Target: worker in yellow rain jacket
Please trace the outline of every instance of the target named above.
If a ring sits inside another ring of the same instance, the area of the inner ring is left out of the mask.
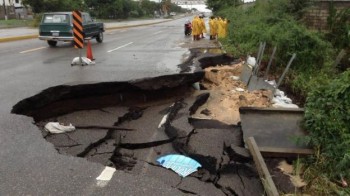
[[[218,23],[218,38],[223,38],[224,36],[224,22],[222,18],[220,17],[219,16]]]
[[[200,20],[198,16],[195,16],[192,22],[192,30],[193,40],[199,40],[199,36],[201,33],[201,29]]]
[[[222,38],[225,38],[227,36],[228,32],[228,25],[230,22],[230,20],[227,20],[226,17],[223,21],[223,27]]]
[[[217,23],[215,17],[213,16],[212,15],[209,22],[210,34],[210,40],[215,40],[217,36],[217,32],[218,34],[217,30],[218,26],[217,28]]]
[[[205,22],[204,18],[202,17],[204,16],[201,16],[199,17],[200,21],[200,25],[201,29],[200,33],[201,31],[200,38],[204,38],[204,33],[207,33]]]

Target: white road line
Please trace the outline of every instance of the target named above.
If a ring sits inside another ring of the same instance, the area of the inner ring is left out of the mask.
[[[154,35],[158,34],[163,32],[164,31],[159,31],[155,33],[152,34]]]
[[[129,42],[131,43],[126,44],[111,50],[107,51],[109,53],[122,48],[127,46],[133,44],[133,42]]]
[[[31,52],[39,50],[46,48],[48,47],[38,47],[40,48],[36,48],[24,51],[18,53],[22,54]]]
[[[128,30],[121,30],[118,32],[126,32]]]
[[[96,179],[97,181],[97,185],[101,187],[102,187],[106,186],[111,179],[112,179],[113,175],[116,170],[115,168],[110,167],[106,166],[104,170],[101,173]]]

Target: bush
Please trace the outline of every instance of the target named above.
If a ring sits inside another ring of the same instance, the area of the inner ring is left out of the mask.
[[[277,50],[274,63],[272,68],[276,75],[280,75],[280,73],[285,67],[294,52],[297,56],[292,65],[285,82],[295,94],[306,97],[307,93],[312,89],[314,84],[331,79],[335,76],[327,73],[333,73],[332,68],[326,67],[332,63],[332,58],[335,54],[331,43],[326,40],[323,34],[309,30],[302,23],[297,20],[300,16],[301,10],[297,8],[304,3],[300,2],[300,4],[286,0],[271,0],[268,2],[262,1],[257,3],[252,7],[240,7],[236,8],[232,7],[221,11],[218,14],[226,17],[231,20],[229,35],[226,39],[221,40],[227,50],[237,56],[244,57],[249,54],[256,56],[256,53],[260,42],[265,41],[267,44],[263,61],[267,62],[274,46],[277,46]]]
[[[34,18],[31,23],[31,26],[34,27],[39,27],[39,26],[41,22],[42,16],[44,14],[35,14]]]
[[[338,178],[342,175],[349,178],[350,176],[350,114],[350,69],[342,74],[338,79],[336,79],[327,85],[320,86],[309,94],[305,109],[305,128],[309,131],[310,135],[305,139],[308,143],[316,147],[319,151],[322,158],[326,160],[323,164],[330,178]]]
[[[326,62],[330,61],[330,57],[333,55],[331,43],[324,40],[321,34],[309,30],[303,25],[294,19],[292,15],[285,14],[287,5],[289,1],[283,0],[272,0],[270,4],[261,3],[251,8],[246,9],[238,8],[230,8],[220,13],[231,19],[230,28],[231,30],[228,39],[225,43],[232,46],[230,48],[235,55],[240,56],[245,56],[248,54],[254,54],[257,50],[260,41],[266,41],[268,45],[267,51],[271,51],[273,46],[277,46],[276,61],[276,66],[285,66],[294,52],[298,55],[293,64],[294,69],[304,70],[309,70],[320,69]]]

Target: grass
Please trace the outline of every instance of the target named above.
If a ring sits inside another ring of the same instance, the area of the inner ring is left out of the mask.
[[[3,20],[4,19],[0,20],[0,28],[7,28],[24,27],[31,27],[32,23],[33,20],[29,19],[31,20],[21,20],[15,19]]]

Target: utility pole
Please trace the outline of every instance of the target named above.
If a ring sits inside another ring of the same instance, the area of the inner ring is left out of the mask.
[[[5,2],[5,0],[3,0],[3,4],[4,14],[5,20],[8,20],[7,12]]]

